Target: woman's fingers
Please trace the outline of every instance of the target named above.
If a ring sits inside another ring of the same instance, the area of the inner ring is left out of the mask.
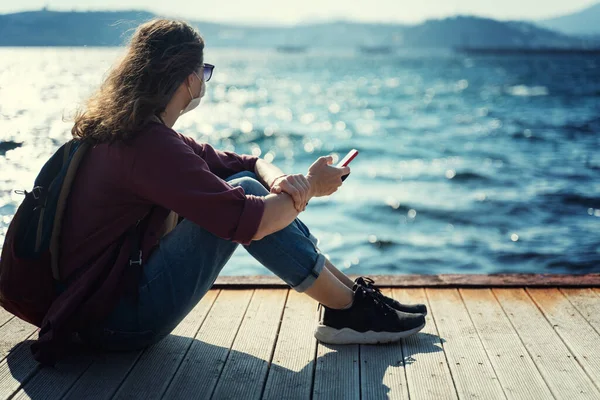
[[[296,175],[292,175],[288,178],[292,186],[295,190],[293,197],[295,205],[296,210],[301,213],[303,201],[304,196],[303,195],[303,190],[299,180]]]
[[[291,182],[287,181],[286,181],[284,187],[282,181],[282,187],[283,191],[289,194],[292,198],[293,199],[296,210],[300,211],[301,196],[299,191]]]
[[[333,163],[333,158],[330,154],[329,156],[322,156],[317,159],[317,162],[323,164],[327,165]]]
[[[310,190],[310,185],[308,181],[304,175],[298,174],[294,176],[295,187],[299,190],[301,199],[299,206],[299,210],[302,211],[304,210],[307,202],[308,202],[308,198]]]
[[[294,206],[298,212],[304,211],[307,203],[310,192],[310,184],[304,175],[299,174],[297,175],[289,175],[272,187],[271,192],[272,193],[278,194],[283,192],[289,194],[292,198],[294,202]]]
[[[300,186],[301,184],[302,188],[303,197],[302,202],[302,210],[304,210],[308,201],[309,191],[310,189],[310,185],[304,176],[300,176],[298,180]]]

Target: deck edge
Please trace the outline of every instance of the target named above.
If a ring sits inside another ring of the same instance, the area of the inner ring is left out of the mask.
[[[575,275],[571,274],[450,274],[428,275],[369,275],[379,287],[403,287],[407,288],[416,287],[450,288],[469,287],[473,288],[494,287],[600,287],[600,273]],[[218,276],[213,288],[246,288],[250,287],[259,288],[281,288],[289,286],[278,277],[266,275],[255,275],[251,276]],[[349,275],[352,280],[360,275]]]

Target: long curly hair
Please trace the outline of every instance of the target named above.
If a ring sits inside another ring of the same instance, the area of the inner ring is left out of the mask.
[[[74,138],[85,139],[92,143],[100,143],[122,141],[128,141],[154,116],[163,112],[177,89],[192,72],[198,70],[203,64],[204,40],[196,30],[185,22],[165,19],[155,19],[139,26],[133,36],[122,59],[110,72],[98,91],[87,102],[85,108],[77,111],[72,132]]]

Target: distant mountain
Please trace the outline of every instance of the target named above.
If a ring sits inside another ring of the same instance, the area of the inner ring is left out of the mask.
[[[475,17],[455,17],[439,20],[430,20],[418,25],[382,24],[372,24],[348,22],[335,22],[290,26],[258,27],[200,22],[193,22],[205,38],[208,46],[270,48],[296,46],[312,48],[372,48],[384,46],[392,48],[406,47],[435,48],[444,48],[460,46],[477,47],[574,47],[581,45],[581,40],[524,22],[505,22]],[[43,10],[42,11],[0,15],[0,46],[117,46],[125,44],[137,25],[154,17],[151,13],[140,11],[108,12],[58,12]]]
[[[567,34],[574,35],[600,35],[600,3],[598,3],[580,11],[570,14],[554,18],[544,20],[536,22],[538,25]]]
[[[460,16],[439,20],[430,20],[418,25],[405,29],[403,45],[413,47],[536,47],[565,47],[580,46],[581,40],[524,22],[503,22],[485,18]]]
[[[141,11],[104,12],[58,12],[44,10],[0,15],[0,45],[9,46],[115,46],[125,44],[127,31],[132,29],[140,23],[153,17],[152,13]]]

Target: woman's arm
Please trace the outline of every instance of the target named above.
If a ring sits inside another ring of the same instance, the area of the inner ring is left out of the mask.
[[[288,194],[284,192],[277,194],[272,193],[263,198],[264,202],[264,211],[258,228],[252,240],[259,240],[268,235],[278,231],[284,228],[292,222],[300,213],[295,206],[294,199]],[[330,155],[326,157],[321,157],[310,166],[309,172],[306,178],[308,182],[308,189],[306,193],[306,202],[313,197],[319,197],[329,195],[335,192],[342,184],[342,176],[350,173],[350,168],[346,167],[340,168],[331,166],[333,159]]]
[[[285,175],[283,171],[274,165],[268,162],[263,159],[258,159],[255,165],[254,172],[259,179],[267,188],[271,188],[275,179],[280,176]]]
[[[299,211],[296,210],[292,197],[286,193],[281,193],[279,194],[270,194],[263,198],[264,200],[264,211],[258,228],[252,240],[259,240],[288,226],[299,215]],[[308,195],[312,198],[312,192]]]
[[[236,173],[243,171],[255,171],[255,164],[258,158],[250,155],[238,154],[232,152],[217,150],[207,143],[200,144],[196,142],[191,138],[177,133],[178,136],[199,156],[204,159],[208,166],[210,171],[222,179],[224,179]]]
[[[193,150],[197,154],[205,160],[212,172],[223,179],[233,174],[244,170],[248,170],[254,172],[262,183],[268,188],[271,188],[275,179],[280,176],[285,175],[283,171],[274,165],[262,159],[258,159],[252,156],[235,154],[236,153],[217,150],[208,144],[200,144],[191,138],[180,134],[178,134]]]
[[[212,172],[204,159],[200,156],[173,131],[166,128],[159,127],[150,131],[134,143],[135,153],[131,162],[131,168],[124,186],[143,201],[171,210],[221,238],[243,244],[250,244],[260,224],[264,210],[263,197],[245,194],[243,188],[231,186]]]

